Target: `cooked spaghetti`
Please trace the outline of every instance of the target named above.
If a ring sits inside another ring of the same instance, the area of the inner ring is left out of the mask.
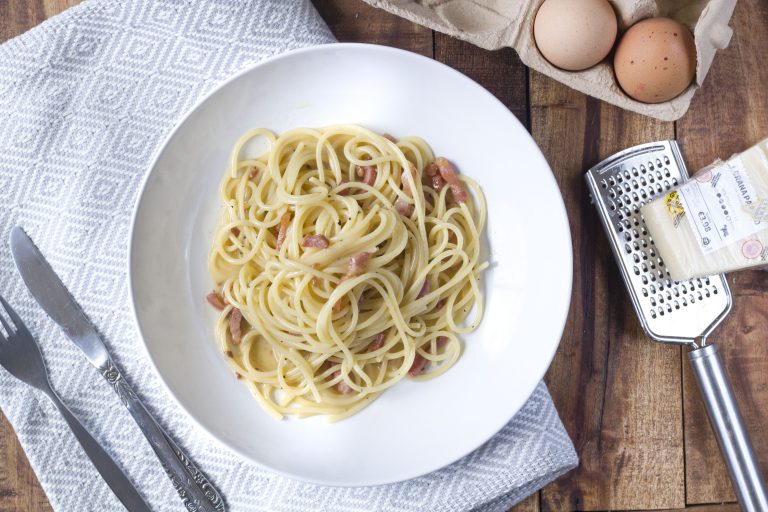
[[[401,379],[424,380],[440,375],[455,363],[463,349],[457,335],[475,330],[483,315],[483,304],[479,286],[480,273],[488,264],[481,261],[480,237],[487,212],[482,191],[472,179],[458,174],[449,160],[434,157],[428,145],[418,137],[395,139],[352,125],[339,125],[320,129],[292,129],[278,137],[266,129],[251,129],[236,142],[220,191],[223,207],[209,256],[209,270],[217,287],[207,300],[221,312],[215,330],[217,340],[236,376],[247,384],[260,405],[274,417],[325,415],[332,421],[352,415]],[[268,149],[258,157],[244,155],[252,143],[267,143]]]

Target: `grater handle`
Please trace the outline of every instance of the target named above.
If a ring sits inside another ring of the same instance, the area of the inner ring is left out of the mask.
[[[737,493],[743,510],[747,512],[768,512],[768,496],[763,478],[760,472],[750,440],[745,428],[727,376],[716,346],[712,343],[689,352],[689,358],[701,391],[711,423],[726,462],[733,485]]]

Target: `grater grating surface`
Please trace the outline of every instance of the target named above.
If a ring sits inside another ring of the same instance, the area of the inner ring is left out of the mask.
[[[730,310],[732,302],[727,282],[723,274],[714,275],[681,282],[672,281],[640,214],[640,207],[686,179],[688,174],[676,141],[661,141],[632,147],[608,158],[587,171],[585,177],[592,199],[596,206],[635,309],[646,334],[656,341],[688,344],[699,338],[704,339],[722,320]]]

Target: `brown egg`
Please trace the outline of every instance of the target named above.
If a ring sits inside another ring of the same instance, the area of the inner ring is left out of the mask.
[[[619,42],[614,59],[614,68],[617,79],[622,89],[631,97],[644,103],[657,103],[670,100],[686,90],[692,81],[696,71],[696,50],[693,36],[687,27],[671,19],[665,18],[649,18],[639,22],[629,28]]]
[[[551,64],[560,68],[573,71],[586,69],[602,61],[609,53],[615,41],[617,32],[617,19],[611,4],[606,0],[546,0],[539,8],[534,23],[534,36],[538,49]]]

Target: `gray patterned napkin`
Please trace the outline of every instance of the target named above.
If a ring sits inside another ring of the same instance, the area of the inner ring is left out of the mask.
[[[130,218],[140,182],[158,146],[178,119],[200,96],[230,75],[264,58],[289,49],[335,41],[308,0],[91,0],[71,9],[0,47],[0,289],[39,337],[55,389],[118,460],[157,512],[183,508],[150,448],[113,392],[29,297],[15,271],[5,238],[14,224],[24,225],[102,332],[117,361],[148,406],[221,491],[231,511],[421,511],[504,510],[577,464],[575,452],[543,383],[520,412],[498,435],[464,459],[440,471],[405,483],[369,488],[327,488],[293,481],[248,464],[209,439],[191,423],[167,393],[145,359],[132,322],[127,289],[126,262]],[[9,418],[55,510],[68,512],[115,511],[123,509],[92,467],[52,405],[44,397],[0,370],[0,407]]]

